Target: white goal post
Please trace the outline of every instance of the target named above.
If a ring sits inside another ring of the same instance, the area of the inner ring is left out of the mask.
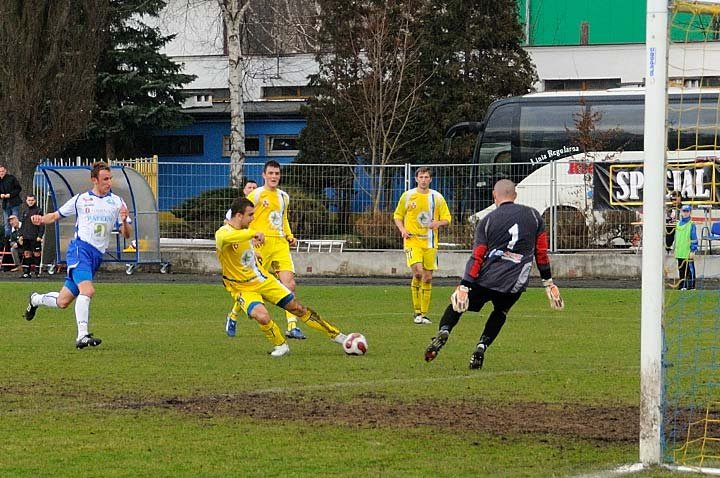
[[[662,412],[661,408],[662,386],[662,326],[664,298],[663,261],[657,258],[664,258],[664,214],[666,141],[658,140],[666,137],[667,93],[668,15],[668,0],[647,0],[646,33],[646,79],[644,130],[644,143],[645,157],[644,162],[645,180],[643,206],[643,241],[641,309],[641,375],[639,457],[642,465],[655,465],[661,463],[661,452]]]

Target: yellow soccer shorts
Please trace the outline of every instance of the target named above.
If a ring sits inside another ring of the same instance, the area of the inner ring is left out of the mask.
[[[250,317],[253,308],[259,304],[264,304],[265,300],[284,308],[285,305],[294,299],[294,294],[278,280],[271,275],[268,279],[262,282],[244,283],[235,283],[224,279],[225,288],[240,305],[241,309]]]
[[[274,238],[266,237],[265,243],[257,249],[261,259],[264,268],[268,270],[276,273],[280,271],[287,271],[295,273],[294,264],[291,256],[289,244],[285,238]]]
[[[422,263],[424,270],[435,270],[438,268],[437,261],[437,249],[433,248],[411,247],[413,246],[404,248],[406,256],[408,268],[415,264]]]

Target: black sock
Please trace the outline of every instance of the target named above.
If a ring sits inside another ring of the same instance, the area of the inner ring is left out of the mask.
[[[448,305],[444,312],[440,322],[439,328],[440,330],[444,329],[449,331],[450,333],[459,321],[462,314],[458,313],[453,309],[452,305]]]
[[[478,343],[482,343],[489,347],[499,334],[506,320],[506,314],[497,310],[493,310],[486,323],[482,334]]]

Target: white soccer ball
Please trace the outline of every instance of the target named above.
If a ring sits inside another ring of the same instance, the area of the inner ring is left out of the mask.
[[[357,333],[350,333],[347,337],[343,344],[343,349],[346,354],[351,355],[363,355],[367,353],[368,348],[368,344],[366,339],[363,334]]]

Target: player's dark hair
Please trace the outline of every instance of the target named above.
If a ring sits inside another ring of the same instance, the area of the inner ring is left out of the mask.
[[[416,172],[415,176],[417,177],[419,175],[423,173],[426,173],[430,175],[431,178],[432,176],[432,170],[428,167],[421,167],[417,169]]]
[[[248,179],[245,183],[244,186],[248,186],[246,185],[253,183],[251,184],[256,184],[257,186],[258,182],[252,179]]]
[[[280,169],[281,167],[280,163],[278,161],[274,160],[270,160],[266,162],[264,166],[263,172],[266,172],[269,166],[270,167],[274,167]]]
[[[102,162],[97,162],[92,165],[91,174],[91,178],[98,178],[99,176],[99,172],[103,170],[105,170],[109,172],[111,171],[110,167],[107,163],[100,161]]]
[[[231,216],[235,216],[238,212],[244,214],[248,207],[254,207],[254,204],[250,200],[245,197],[238,197],[233,200],[230,207],[231,211]]]

